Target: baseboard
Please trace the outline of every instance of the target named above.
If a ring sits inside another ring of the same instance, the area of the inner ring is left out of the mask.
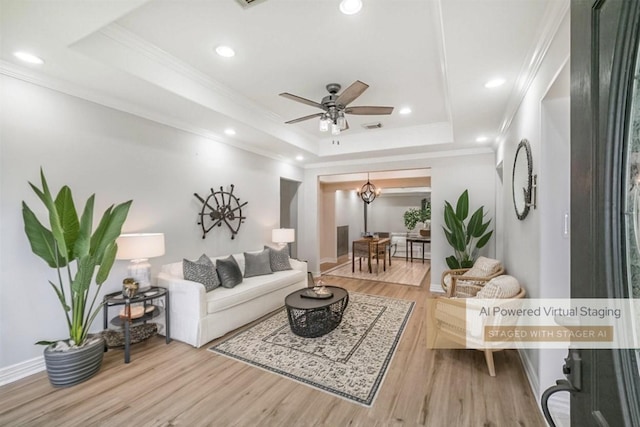
[[[336,263],[338,262],[337,258],[323,258],[320,260],[320,264],[327,263]]]
[[[43,355],[35,358],[13,365],[0,369],[0,386],[11,383],[28,376],[46,370]]]
[[[430,286],[430,292],[436,294],[444,294],[444,291],[440,283],[431,283]]]

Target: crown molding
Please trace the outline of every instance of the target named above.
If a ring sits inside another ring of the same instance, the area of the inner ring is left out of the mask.
[[[133,103],[126,102],[97,91],[89,90],[72,83],[41,74],[5,61],[0,59],[0,74],[87,101],[148,120],[220,143],[228,145],[241,150],[282,162],[282,159],[272,152],[258,148],[240,140],[228,138],[213,133],[207,130],[149,109],[143,108]]]
[[[511,125],[523,100],[532,84],[555,37],[563,20],[569,12],[570,4],[569,0],[557,0],[550,2],[541,21],[544,25],[540,32],[540,37],[537,38],[537,43],[533,45],[523,64],[505,109],[504,118],[499,129],[499,136],[496,140],[500,140],[505,134]]]

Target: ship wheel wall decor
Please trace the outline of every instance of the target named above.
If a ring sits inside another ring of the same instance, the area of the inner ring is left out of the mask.
[[[234,239],[246,217],[242,215],[242,207],[246,206],[248,202],[240,203],[240,199],[233,195],[234,187],[232,183],[229,191],[224,191],[222,185],[217,192],[212,188],[206,198],[200,196],[196,193],[193,194],[202,204],[202,208],[199,214],[199,219],[198,223],[201,227],[203,232],[202,238],[204,239],[207,233],[217,226],[221,228],[223,224],[227,226],[231,232],[231,239]]]

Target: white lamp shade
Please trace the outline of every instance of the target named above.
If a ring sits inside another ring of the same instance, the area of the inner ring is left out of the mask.
[[[295,241],[295,229],[279,228],[281,229],[272,229],[272,241],[276,243],[290,243]]]
[[[120,260],[129,260],[146,259],[163,255],[165,254],[164,233],[136,233],[134,234],[121,234],[116,241],[118,248],[116,258]]]

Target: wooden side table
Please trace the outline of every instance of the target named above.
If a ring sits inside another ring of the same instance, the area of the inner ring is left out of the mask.
[[[157,306],[150,312],[146,314],[146,307],[155,299],[163,299],[164,304],[165,324],[166,332],[165,336],[167,345],[171,341],[170,334],[170,307],[169,290],[161,287],[151,287],[151,288],[141,292],[130,298],[123,297],[122,292],[116,292],[105,295],[103,299],[103,311],[104,329],[107,329],[109,318],[109,307],[124,306],[125,313],[128,313],[128,318],[117,315],[111,319],[111,324],[115,326],[122,327],[124,331],[124,363],[130,363],[130,348],[131,342],[130,329],[132,325],[140,323],[142,324],[160,315],[161,309]],[[131,318],[131,305],[140,303],[145,307],[145,314],[137,318]]]

